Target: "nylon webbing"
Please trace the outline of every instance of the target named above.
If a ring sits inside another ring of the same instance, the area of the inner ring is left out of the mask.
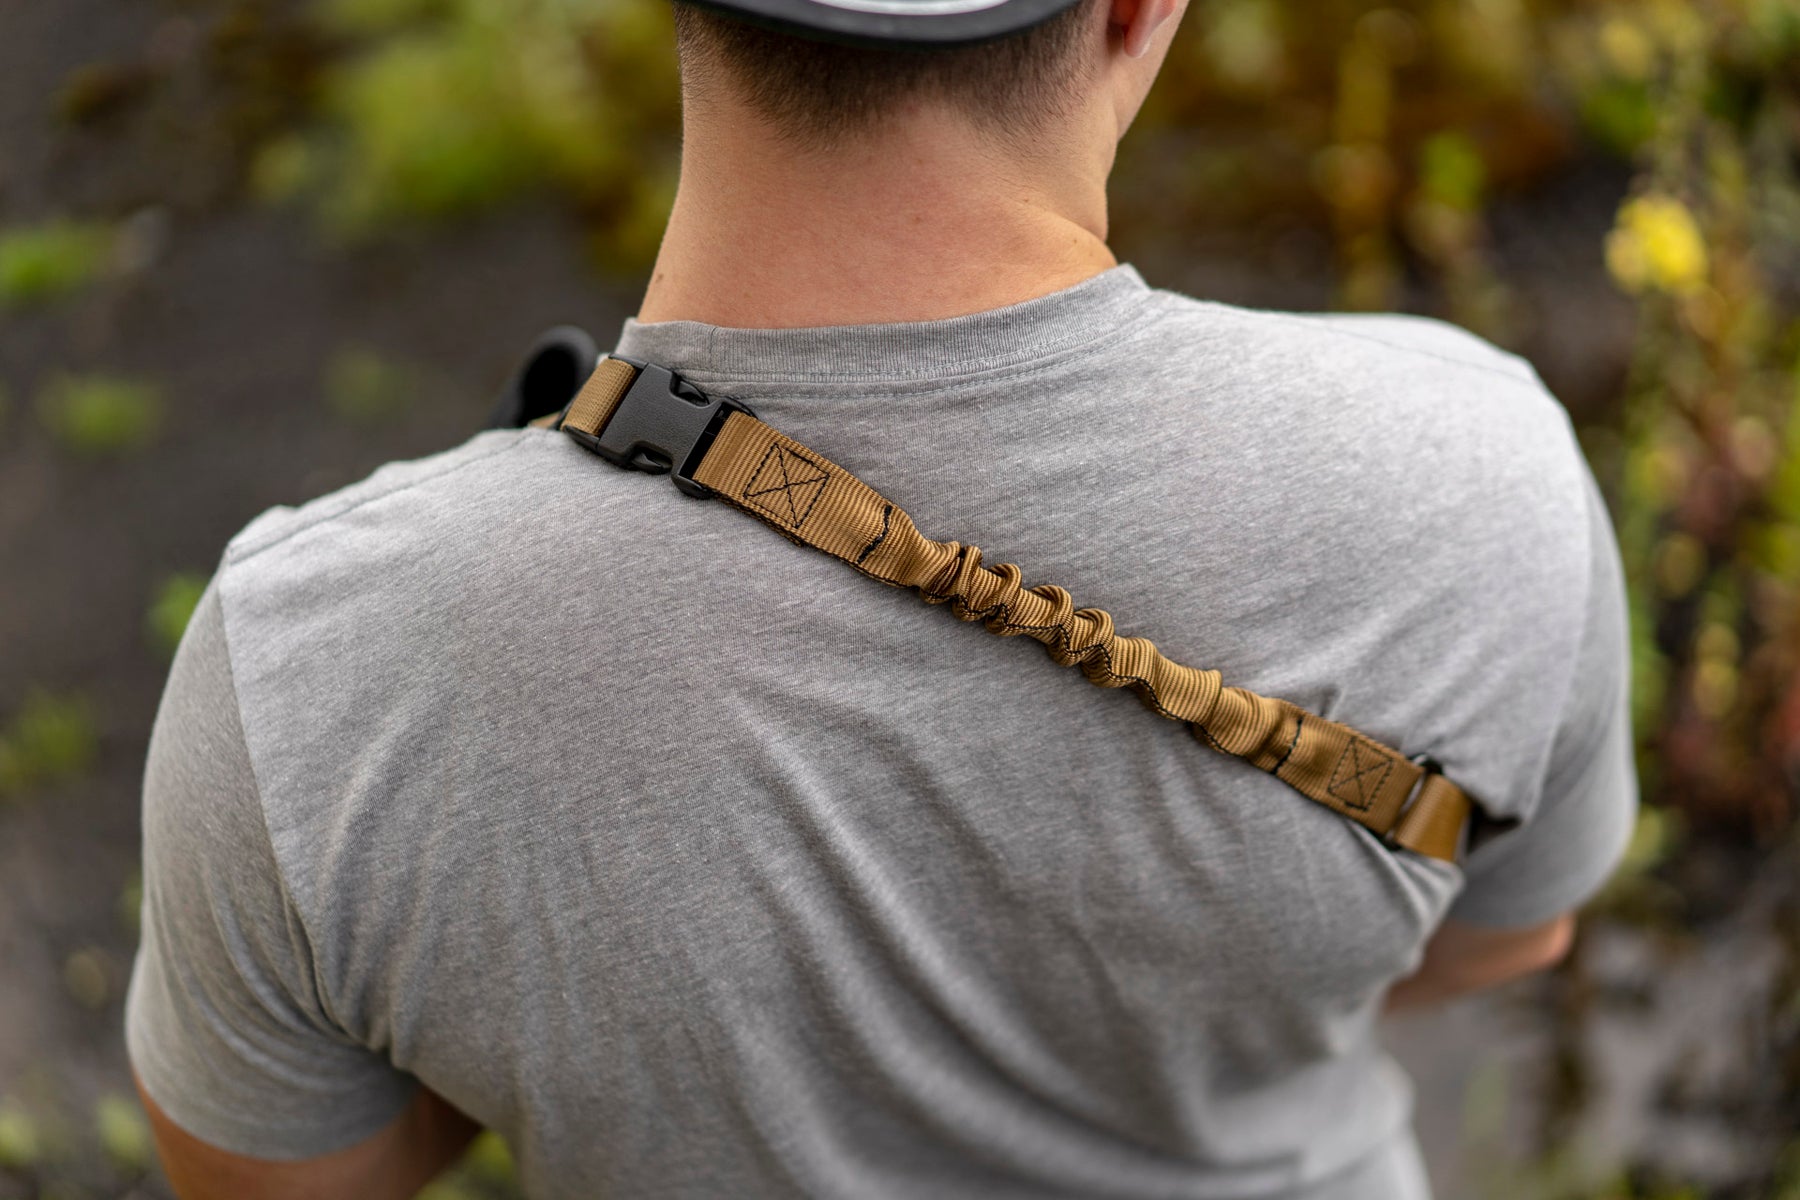
[[[1219,673],[1174,663],[1147,639],[1117,634],[1112,617],[1101,609],[1075,608],[1068,592],[1054,585],[1024,586],[1017,565],[986,566],[977,547],[925,538],[904,511],[838,465],[744,412],[731,412],[691,476],[721,499],[769,525],[791,540],[825,552],[883,583],[917,590],[926,603],[947,604],[959,620],[981,621],[996,635],[1033,637],[1062,666],[1080,666],[1088,681],[1102,687],[1128,687],[1156,714],[1187,724],[1197,739],[1277,777],[1304,795],[1373,831],[1391,843],[1433,858],[1454,861],[1472,805],[1464,792],[1444,776],[1349,727],[1282,701],[1223,684]],[[630,363],[605,358],[568,409],[560,427],[597,438],[637,375]]]

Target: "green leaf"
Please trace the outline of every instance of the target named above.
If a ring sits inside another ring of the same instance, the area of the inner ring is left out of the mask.
[[[109,1159],[119,1168],[137,1172],[145,1171],[151,1164],[154,1151],[148,1123],[137,1101],[115,1093],[100,1096],[94,1111],[95,1131],[102,1149]]]
[[[1431,137],[1419,149],[1419,168],[1421,188],[1429,198],[1459,211],[1469,212],[1478,209],[1486,182],[1486,164],[1479,150],[1467,136],[1459,132],[1445,132]]]
[[[1596,86],[1581,97],[1581,115],[1590,132],[1602,143],[1620,154],[1629,155],[1655,137],[1659,112],[1647,85],[1633,81],[1611,81]]]
[[[44,1152],[42,1131],[36,1119],[15,1101],[9,1100],[0,1104],[0,1167],[18,1170],[29,1169],[37,1164]]]
[[[207,586],[208,578],[200,574],[181,572],[166,576],[157,586],[146,617],[148,635],[154,648],[165,657],[172,657]]]
[[[0,798],[81,774],[93,760],[98,740],[87,703],[79,697],[56,696],[39,690],[30,694],[7,726],[0,728]]]
[[[53,378],[39,394],[37,408],[40,420],[53,437],[70,451],[85,457],[117,456],[140,450],[151,442],[162,424],[163,408],[160,390],[151,384],[115,376],[97,375],[63,375]]]
[[[464,1157],[463,1164],[476,1178],[492,1184],[505,1184],[515,1179],[515,1164],[508,1145],[498,1133],[488,1130],[479,1135],[470,1146]]]
[[[118,898],[118,914],[123,925],[135,936],[140,932],[143,897],[142,877],[139,871],[133,870],[122,886]]]
[[[1621,878],[1638,875],[1651,870],[1667,860],[1680,847],[1682,824],[1680,814],[1664,809],[1645,805],[1639,809],[1631,837],[1615,874]]]
[[[0,307],[20,308],[49,302],[88,284],[101,272],[111,251],[112,232],[103,225],[65,221],[54,221],[39,225],[0,231]]]
[[[112,993],[112,977],[103,952],[94,947],[84,947],[70,954],[63,964],[63,983],[70,996],[82,1007],[92,1011],[103,1009]]]

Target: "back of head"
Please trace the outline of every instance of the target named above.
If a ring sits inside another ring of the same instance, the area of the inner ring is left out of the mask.
[[[1092,67],[1082,52],[1086,35],[1100,18],[1100,0],[1077,0],[1025,29],[970,43],[856,43],[754,22],[685,0],[675,0],[677,43],[685,90],[691,99],[720,95],[749,104],[789,142],[799,147],[829,148],[875,128],[906,109],[935,104],[955,111],[980,129],[1016,141],[1039,137],[1076,103]]]

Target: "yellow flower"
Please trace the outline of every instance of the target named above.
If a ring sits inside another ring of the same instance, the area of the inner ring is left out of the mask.
[[[1607,236],[1605,250],[1607,268],[1620,285],[1631,291],[1659,290],[1678,295],[1691,294],[1704,285],[1709,267],[1705,242],[1691,213],[1679,200],[1663,195],[1649,195],[1630,200],[1622,206],[1614,229]]]
[[[1599,44],[1609,63],[1618,74],[1633,80],[1644,80],[1655,70],[1657,63],[1657,47],[1648,33],[1640,26],[1622,17],[1614,16],[1603,23],[1599,31]]]

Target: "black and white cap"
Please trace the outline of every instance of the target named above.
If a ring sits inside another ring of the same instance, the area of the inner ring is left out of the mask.
[[[707,7],[751,21],[808,36],[865,45],[947,45],[989,40],[1027,29],[1074,5],[1079,0],[696,0]]]

